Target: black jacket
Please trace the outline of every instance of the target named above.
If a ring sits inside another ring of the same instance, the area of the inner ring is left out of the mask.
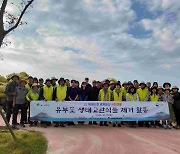
[[[175,93],[173,98],[174,100],[174,108],[176,109],[180,109],[180,93],[178,92],[176,93]]]
[[[98,97],[100,89],[99,89],[96,87],[92,87],[90,90],[89,95],[89,99],[87,100],[92,101],[98,101]]]

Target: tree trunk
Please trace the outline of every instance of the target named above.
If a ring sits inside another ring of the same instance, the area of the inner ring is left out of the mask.
[[[0,36],[0,49],[1,47],[3,42],[3,38],[5,37]]]

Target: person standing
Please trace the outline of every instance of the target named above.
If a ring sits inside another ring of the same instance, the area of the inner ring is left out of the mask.
[[[163,126],[166,130],[168,128],[171,129],[172,127],[172,122],[175,121],[175,118],[173,109],[172,105],[174,100],[173,99],[173,98],[170,93],[170,88],[165,88],[164,93],[162,96],[162,101],[167,102],[169,107],[170,116],[170,120],[166,123],[167,122],[163,121]]]
[[[159,88],[158,87],[158,83],[157,82],[153,82],[152,88],[153,87]]]
[[[122,84],[123,88],[121,88],[121,89],[123,93],[123,101],[126,101],[126,96],[128,89],[128,84],[129,83],[125,82]]]
[[[137,89],[133,86],[130,86],[127,94],[126,95],[126,101],[139,101],[139,98],[137,92],[136,94]],[[135,128],[136,121],[135,123],[135,121],[131,121],[130,123],[129,121],[129,127],[131,128]]]
[[[112,94],[114,89],[115,89],[116,83],[114,81],[110,81],[110,85],[108,89]]]
[[[53,86],[51,85],[51,81],[48,77],[48,79],[46,79],[45,84],[43,87],[42,89],[41,87],[40,94],[40,100],[48,101],[52,101],[53,99]],[[41,126],[46,128],[47,126],[51,126],[51,122],[41,122]]]
[[[32,90],[28,92],[28,94],[26,96],[27,101],[30,103],[32,102],[30,101],[35,101],[39,100],[39,95],[38,84],[36,83],[35,82],[32,86]],[[30,127],[33,126],[34,123],[37,127],[37,125],[38,121],[30,121],[30,109],[29,112],[29,119],[30,123],[29,121]]]
[[[20,125],[23,127],[25,127],[24,122],[25,120],[24,119],[26,112],[27,101],[26,100],[26,94],[28,93],[28,89],[26,87],[25,89],[26,82],[25,80],[21,80],[18,87],[16,87],[16,88],[13,99],[13,119],[12,124],[13,128],[17,128],[17,116],[20,108],[21,110],[21,116]]]
[[[43,88],[44,84],[44,82],[43,78],[40,78],[39,81],[38,89],[40,93],[40,89]]]
[[[163,100],[162,99],[162,95],[164,94],[164,90],[162,86],[159,86],[158,89],[159,101]]]
[[[31,76],[28,77],[28,82],[25,86],[28,90],[29,93],[32,89],[33,82],[34,78]],[[25,114],[24,121],[25,119],[24,123],[26,124],[30,122],[28,115],[27,116],[27,111],[29,108],[30,107],[28,101],[27,104],[25,112],[26,112]]]
[[[126,95],[126,101],[139,101],[139,98],[137,92],[136,94],[137,89],[133,86],[132,86],[130,87],[129,88],[128,93]]]
[[[138,80],[134,80],[133,83],[134,83],[134,87],[137,89],[139,89],[139,85]]]
[[[118,83],[117,83],[115,88],[112,93],[112,101],[113,101],[117,102],[118,100],[118,102],[123,100],[123,91],[121,89],[121,85]],[[113,122],[113,127],[116,127],[116,125],[119,127],[121,127],[121,122]]]
[[[139,96],[139,101],[148,101],[149,99],[149,91],[147,87],[146,89],[146,85],[145,82],[142,82],[138,85],[141,87],[137,90],[138,98]],[[140,121],[138,122],[140,127],[142,127],[144,123],[144,121]],[[148,127],[150,126],[149,123],[149,122],[145,122],[147,128]]]
[[[149,101],[154,102],[160,101],[159,100],[159,96],[158,92],[157,85],[156,86],[151,88],[151,95],[150,93]],[[159,122],[160,121],[153,121],[155,122],[151,122],[152,127],[160,128],[159,127],[161,126]],[[154,83],[154,85],[155,85],[155,84]]]
[[[51,84],[53,88],[53,91],[57,86],[57,84],[56,83],[58,79],[54,77],[52,77],[51,80]]]
[[[13,98],[16,88],[17,86],[18,88],[18,84],[17,81],[19,80],[19,76],[15,74],[13,74],[11,78],[12,80],[12,82],[8,83],[5,90],[5,94],[7,95],[7,99],[6,114],[6,118],[9,124],[11,116],[13,108]]]
[[[79,101],[88,101],[89,94],[86,88],[87,85],[86,82],[82,82],[79,94]],[[84,124],[84,121],[78,121],[79,124]]]
[[[38,83],[38,78],[36,77],[33,78],[33,83],[39,84]]]
[[[99,92],[101,88],[101,87],[100,83],[99,83],[94,80],[92,83],[92,87],[91,87],[88,99],[90,101],[98,101],[98,98]],[[90,126],[92,124],[97,125],[97,122],[95,121],[92,122],[91,120],[89,123]]]
[[[147,82],[146,85],[146,87],[149,91],[150,93],[151,89],[151,82]]]
[[[87,92],[89,93],[92,86],[89,84],[89,78],[87,76],[85,79]]]
[[[104,82],[102,86],[104,87],[100,90],[98,98],[99,101],[111,101],[112,97],[111,94],[108,89],[109,85],[107,82]],[[108,126],[107,121],[103,121],[105,122],[101,121],[100,124],[100,126],[104,126],[102,125],[107,126]]]
[[[76,86],[76,81],[75,80],[71,80],[71,86],[72,87],[68,88],[68,101],[78,101],[79,99],[79,90]],[[75,125],[74,122],[70,121],[72,122],[68,122],[69,127],[71,125]]]
[[[89,95],[87,90],[86,87],[86,85],[87,87],[86,82],[82,82],[79,96],[79,101],[88,101],[88,99]]]
[[[168,88],[166,89],[170,88],[169,89],[171,88],[171,84],[169,82],[165,82],[163,85],[163,88]]]
[[[28,83],[24,86],[28,89],[28,93],[31,89],[32,91],[33,78],[34,77],[30,76],[28,78]]]
[[[140,87],[137,91],[138,96],[140,101],[148,101],[149,98],[148,93],[148,89],[146,88],[146,84],[143,82],[142,81],[139,85]]]
[[[172,93],[173,91],[172,95],[174,100],[174,105],[173,103],[174,108],[174,112],[176,117],[177,125],[175,127],[176,129],[180,129],[180,95],[179,88],[178,88],[175,86],[172,87]]]
[[[101,88],[97,88],[97,82],[94,80],[92,83],[92,87],[91,87],[88,100],[91,101],[98,101],[98,97],[100,89]]]
[[[65,83],[68,88],[70,87],[70,83],[69,79],[67,79],[66,78]]]
[[[65,84],[65,79],[64,78],[60,78],[58,82],[59,84],[55,89],[53,93],[53,100],[58,101],[56,102],[61,101],[65,101],[67,98],[67,86]],[[60,127],[58,126],[62,127],[65,127],[64,122],[55,122],[55,126],[53,127]]]

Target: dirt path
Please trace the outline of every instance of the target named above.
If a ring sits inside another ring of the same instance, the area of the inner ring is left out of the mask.
[[[106,127],[83,125],[77,125],[75,126],[68,126],[64,128],[55,128],[52,126],[47,128],[35,127],[26,127],[26,129],[31,130],[39,131],[44,133],[49,142],[48,145],[49,145],[48,149],[47,154],[89,154],[111,154],[109,153],[116,154],[139,154],[143,153],[150,154],[180,154],[180,130],[169,130],[149,128],[136,128],[132,129],[125,126],[121,128]],[[2,119],[0,119],[0,125],[2,125]]]

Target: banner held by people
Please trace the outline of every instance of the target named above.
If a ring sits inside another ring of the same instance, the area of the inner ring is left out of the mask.
[[[61,102],[49,101],[32,101],[30,104],[30,119],[33,121],[150,121],[165,120],[169,120],[169,112],[168,103],[164,102],[152,102],[154,103],[146,102],[113,102],[103,101],[105,102],[93,101],[94,102],[86,101],[83,102],[79,101],[65,101]]]

